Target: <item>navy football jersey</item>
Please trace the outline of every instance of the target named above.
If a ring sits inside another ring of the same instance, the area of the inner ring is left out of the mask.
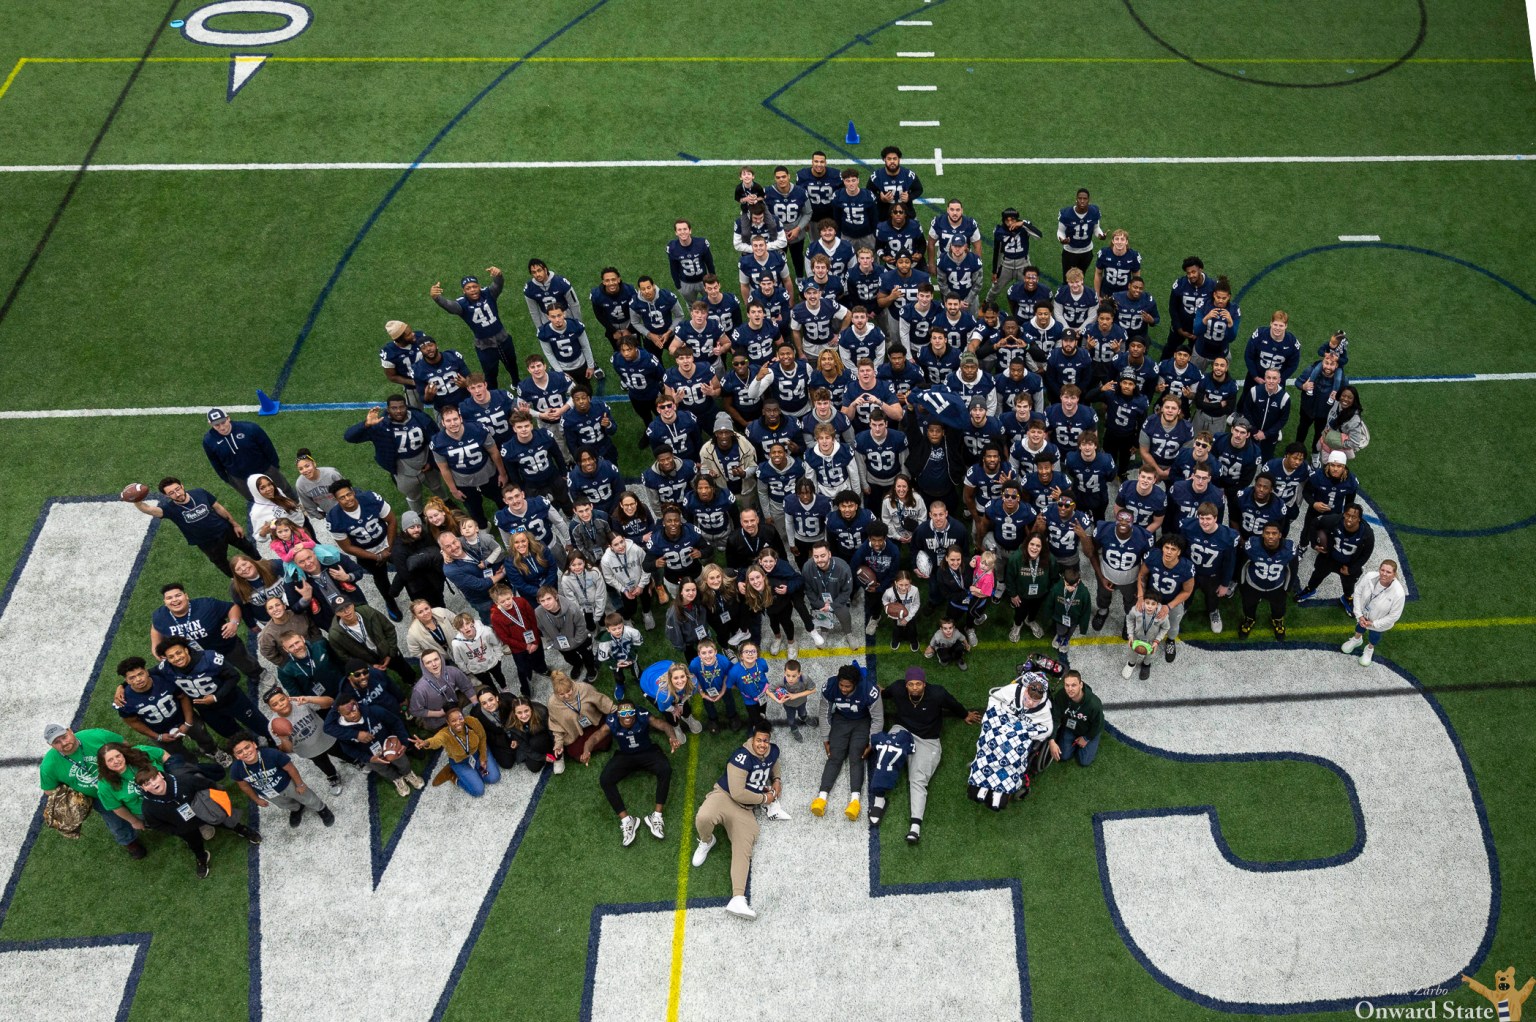
[[[1177,596],[1184,584],[1194,578],[1194,566],[1188,557],[1180,556],[1172,568],[1165,566],[1161,547],[1154,547],[1144,555],[1143,562],[1149,572],[1144,591],[1155,595],[1160,604],[1168,604]]]
[[[883,794],[893,789],[900,778],[900,774],[912,752],[914,742],[910,732],[902,728],[891,732],[879,732],[870,736],[871,752],[868,761],[870,773],[870,795]]]
[[[634,754],[648,751],[655,746],[651,736],[650,715],[647,711],[637,710],[627,726],[621,722],[616,712],[609,714],[603,720],[612,734],[615,752],[619,754]]]
[[[746,771],[746,786],[749,791],[758,794],[764,794],[772,788],[773,770],[779,756],[779,747],[772,743],[766,756],[760,757],[744,746],[737,749],[727,763]],[[717,781],[717,786],[729,791],[729,777],[728,768]]]

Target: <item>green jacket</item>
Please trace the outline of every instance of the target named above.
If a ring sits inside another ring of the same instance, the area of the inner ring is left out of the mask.
[[[1058,579],[1051,588],[1042,612],[1042,619],[1047,615],[1054,624],[1064,624],[1070,622],[1078,631],[1087,632],[1091,616],[1091,585],[1083,581],[1079,581],[1074,592],[1068,597],[1065,588],[1065,579]]]
[[[1103,729],[1103,713],[1102,702],[1087,683],[1083,683],[1081,700],[1075,703],[1068,699],[1064,691],[1059,691],[1052,695],[1053,738],[1062,746],[1078,737],[1083,737],[1091,742],[1099,737]]]
[[[384,657],[401,657],[397,634],[393,625],[383,613],[366,605],[357,605],[357,612],[366,633],[377,648],[377,652],[371,652],[365,645],[348,633],[339,620],[334,622],[326,638],[333,654],[343,662],[354,657],[371,664],[379,663]]]
[[[74,732],[79,744],[73,755],[66,757],[51,747],[44,755],[40,767],[40,788],[45,791],[51,791],[62,783],[95,800],[99,775],[96,759],[97,753],[104,744],[124,741],[117,733],[103,729],[86,729]]]
[[[1008,556],[1004,570],[1005,595],[1010,599],[1016,596],[1028,599],[1043,597],[1050,592],[1057,578],[1055,562],[1048,549],[1043,550],[1035,565],[1033,574],[1026,569],[1027,556],[1024,545]]]

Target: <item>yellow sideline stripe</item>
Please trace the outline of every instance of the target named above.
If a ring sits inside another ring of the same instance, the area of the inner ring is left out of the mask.
[[[1392,631],[1409,631],[1536,626],[1536,616],[1528,616],[1406,622],[1395,625]],[[896,653],[875,644],[868,649],[847,647],[803,648],[799,651],[798,658],[839,657],[861,656],[868,652],[883,655]],[[1320,626],[1287,629],[1287,638],[1330,638],[1347,637],[1350,631],[1342,621],[1338,627]],[[1073,637],[1072,646],[1097,645],[1117,645],[1126,641],[1114,635],[1086,637]],[[976,648],[983,650],[1000,650],[1021,647],[1022,643],[999,641],[983,641]],[[1207,630],[1182,632],[1182,638],[1196,637],[1203,640],[1214,637]],[[771,655],[765,652],[762,656],[777,660],[786,654]],[[1234,649],[1241,649],[1241,640],[1237,640]]]
[[[18,59],[6,78],[0,86],[0,99],[2,99],[21,70],[24,65],[28,62],[28,58],[23,57]]]
[[[676,1022],[678,1015],[687,911],[686,906],[691,857],[689,834],[693,832],[692,823],[694,792],[697,770],[699,742],[695,739],[689,745],[683,819],[686,831],[679,839],[677,894],[674,915],[668,1000],[666,1022]]]

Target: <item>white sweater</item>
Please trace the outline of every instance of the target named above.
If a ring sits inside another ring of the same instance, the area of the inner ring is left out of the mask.
[[[1383,633],[1393,627],[1400,617],[1406,600],[1406,591],[1400,576],[1387,586],[1382,586],[1378,573],[1373,573],[1362,578],[1356,588],[1354,596],[1354,610],[1357,617],[1364,617],[1370,620],[1369,629]]]

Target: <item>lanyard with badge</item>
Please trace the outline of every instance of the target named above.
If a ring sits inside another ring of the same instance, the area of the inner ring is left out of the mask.
[[[513,605],[515,614],[509,614],[498,605],[497,609],[503,616],[513,620],[522,631],[522,635],[525,646],[531,647],[536,640],[535,633],[528,627],[516,605],[515,599]]]
[[[561,701],[565,707],[578,717],[579,725],[584,731],[592,726],[590,719],[581,713],[579,700],[575,703],[568,702],[563,699]]]
[[[456,742],[464,751],[466,757],[472,757],[469,729],[466,724],[464,737],[461,737],[450,728],[450,734]]]

